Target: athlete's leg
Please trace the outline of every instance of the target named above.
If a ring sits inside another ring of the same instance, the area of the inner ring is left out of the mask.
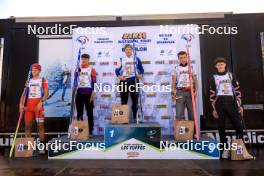
[[[126,81],[120,81],[120,86],[121,84],[122,90],[120,92],[121,104],[123,105],[127,104],[128,100],[128,95],[129,95],[127,83]]]
[[[184,94],[182,90],[177,90],[176,95],[178,97],[182,97],[176,100],[176,118],[183,118],[185,117],[184,113],[185,109],[185,99]]]
[[[89,134],[92,135],[93,133],[94,124],[93,109],[94,106],[93,101],[91,103],[90,100],[91,94],[88,94],[87,97],[87,101],[85,102],[85,106],[87,113],[88,120],[89,130]]]
[[[42,111],[35,113],[36,117],[36,122],[38,126],[40,141],[45,142],[45,134],[44,119],[44,113],[43,115],[44,110],[40,110]]]
[[[131,97],[132,102],[132,106],[133,118],[136,119],[138,107],[137,105],[138,103],[138,93],[136,92],[136,88],[134,87],[135,85],[135,81],[130,81],[128,85],[131,87],[129,93]]]
[[[27,137],[31,137],[32,125],[33,125],[34,113],[33,111],[28,111],[26,110],[24,114],[25,130],[25,136]]]
[[[45,132],[44,121],[42,122],[38,122],[38,126],[40,139],[42,142],[45,142]]]
[[[224,109],[226,105],[222,105],[222,104],[216,102],[216,110],[217,112],[219,117],[218,118],[218,129],[220,138],[220,142],[223,144],[227,142],[225,128],[225,114]]]
[[[83,116],[84,104],[83,94],[81,94],[77,93],[76,96],[75,102],[76,104],[77,116],[77,120],[83,120]]]
[[[194,120],[193,116],[193,112],[192,99],[191,92],[185,92],[187,93],[186,98],[186,105],[188,113],[188,119],[190,120]]]
[[[241,139],[242,137],[243,139],[243,126],[242,126],[240,114],[239,114],[237,106],[234,104],[232,104],[227,107],[226,108],[228,114],[232,124],[236,131],[236,133],[237,137]]]
[[[66,92],[67,86],[68,85],[64,84],[62,86],[63,91],[62,92],[62,101],[64,101],[65,94]]]

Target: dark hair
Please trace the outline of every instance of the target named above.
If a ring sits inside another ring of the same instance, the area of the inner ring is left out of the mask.
[[[133,49],[133,47],[129,44],[127,44],[124,46],[124,50],[129,47],[129,48]]]
[[[181,52],[178,52],[177,56],[179,57],[181,55],[186,55],[188,54],[184,51],[179,51]]]
[[[85,58],[90,59],[90,55],[88,54],[83,54],[82,53],[81,58]]]
[[[217,57],[214,61],[214,66],[218,63],[226,63],[227,65],[227,62],[225,58],[223,57]]]

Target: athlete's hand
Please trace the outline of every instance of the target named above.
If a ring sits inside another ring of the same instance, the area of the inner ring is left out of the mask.
[[[41,100],[37,105],[36,109],[37,107],[37,111],[40,111],[43,105]]]
[[[244,112],[242,105],[239,109],[239,113],[240,113],[242,117],[243,115],[243,110]]]
[[[194,96],[196,99],[197,93],[197,91],[194,91]]]
[[[138,74],[137,77],[139,80],[142,79],[143,75],[142,74]]]
[[[122,76],[118,76],[118,77],[121,81],[125,81],[126,79],[126,77]]]
[[[176,90],[173,90],[171,96],[172,94],[172,99],[175,99],[176,97]]]
[[[19,111],[20,113],[24,112],[25,108],[23,105],[20,105],[19,107]]]
[[[214,110],[212,113],[213,117],[216,119],[218,119],[219,118],[218,113]]]
[[[91,96],[90,99],[90,104],[93,100],[94,102],[95,96],[96,98],[96,93],[93,91]]]

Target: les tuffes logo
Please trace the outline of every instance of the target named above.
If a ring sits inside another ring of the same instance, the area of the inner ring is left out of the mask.
[[[122,37],[122,39],[146,39],[147,37],[147,33],[145,32],[135,32],[131,33],[124,33]]]

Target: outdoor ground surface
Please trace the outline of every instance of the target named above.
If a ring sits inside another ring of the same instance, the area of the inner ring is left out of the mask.
[[[264,149],[257,148],[255,151],[258,158],[254,161],[238,161],[216,160],[48,160],[46,155],[32,158],[15,158],[11,160],[6,157],[2,156],[0,160],[0,176],[7,176],[11,175],[28,176],[34,175],[41,176],[49,176],[53,175],[66,176],[71,175],[104,176],[102,175],[111,176],[165,176],[169,175],[178,176],[247,176],[264,176]]]

